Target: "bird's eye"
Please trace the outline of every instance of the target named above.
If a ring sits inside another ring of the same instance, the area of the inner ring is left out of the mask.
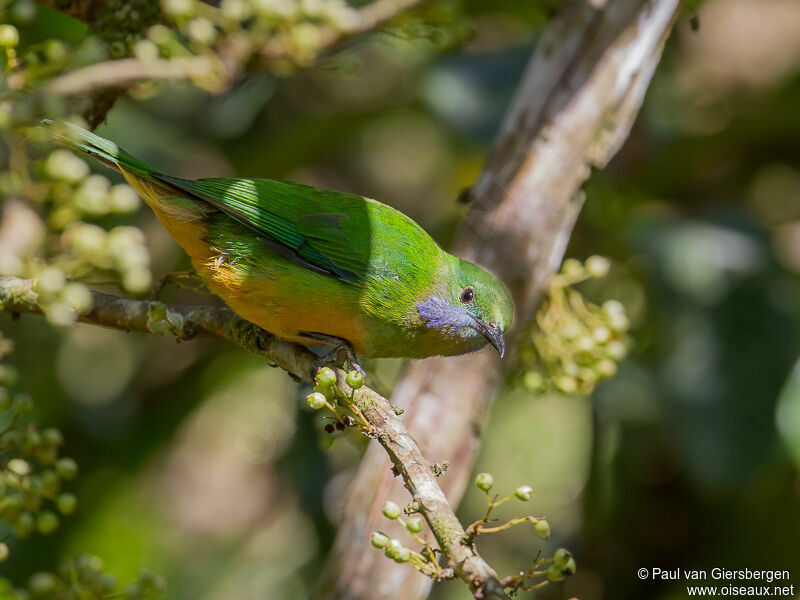
[[[474,296],[474,290],[470,287],[466,287],[462,291],[459,299],[461,303],[468,304],[473,300]]]

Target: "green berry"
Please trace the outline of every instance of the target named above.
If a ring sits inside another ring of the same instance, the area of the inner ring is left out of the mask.
[[[384,506],[382,510],[383,514],[388,518],[393,520],[398,518],[401,514],[401,510],[398,505],[391,501],[387,501]]]
[[[78,467],[77,463],[72,458],[60,458],[56,465],[56,469],[59,475],[64,479],[71,480],[77,475]]]
[[[167,311],[166,316],[166,320],[174,329],[177,333],[182,333],[184,329],[184,318],[182,314],[177,312],[171,311]]]
[[[417,516],[418,517],[413,517],[409,519],[406,523],[406,527],[410,532],[414,533],[418,533],[422,531],[423,527],[423,522],[422,518]]]
[[[548,522],[544,519],[539,519],[534,525],[534,529],[537,535],[544,539],[549,538],[550,534],[550,526]]]
[[[192,0],[163,0],[161,5],[164,11],[169,15],[173,17],[187,17],[193,15],[195,6]]]
[[[570,557],[562,568],[563,575],[569,576],[574,575],[577,569],[576,562],[573,557]]]
[[[371,534],[371,542],[374,547],[378,548],[382,548],[386,547],[389,542],[389,538],[385,534],[376,531]]]
[[[557,388],[562,392],[568,394],[572,394],[576,392],[578,388],[577,381],[572,377],[565,375],[563,375],[556,378],[554,382]]]
[[[333,386],[326,386],[316,385],[313,389],[314,392],[322,394],[327,400],[331,402],[335,400],[335,394]]]
[[[515,491],[515,496],[522,501],[526,501],[530,500],[534,491],[530,486],[519,486]]]
[[[7,544],[6,543],[0,542],[0,562],[4,561],[8,558],[9,554],[9,549]]]
[[[351,370],[348,374],[346,378],[346,382],[348,386],[354,390],[356,390],[363,386],[364,382],[364,375],[360,371],[356,370]]]
[[[7,464],[7,469],[11,472],[21,477],[28,476],[31,472],[31,468],[30,464],[26,461],[22,459],[18,458],[14,458],[9,460]]]
[[[597,278],[601,278],[606,276],[610,270],[611,264],[610,260],[606,257],[594,255],[588,258],[585,263],[586,270],[590,276]]]
[[[486,492],[490,490],[493,484],[493,476],[488,473],[482,472],[477,475],[475,479],[475,485],[480,489]]]
[[[36,4],[31,0],[18,0],[12,5],[11,14],[15,21],[23,23],[30,23],[35,18],[38,11]]]
[[[564,574],[560,568],[555,565],[551,565],[546,572],[546,576],[548,580],[552,582],[556,582],[560,581],[564,579]]]
[[[562,271],[564,274],[576,276],[582,276],[584,273],[584,268],[583,264],[579,261],[573,258],[569,258],[563,261],[562,267]]]
[[[38,515],[36,523],[37,530],[43,535],[47,535],[53,533],[58,528],[59,522],[58,516],[54,513],[50,511],[43,511]]]
[[[315,378],[317,385],[324,387],[328,387],[334,385],[336,382],[336,375],[332,368],[326,367],[321,367],[317,373]]]
[[[564,568],[569,560],[572,558],[572,554],[568,550],[564,548],[560,548],[555,551],[554,558],[554,563],[561,568]]]
[[[306,397],[306,401],[309,407],[315,410],[319,410],[327,405],[327,399],[322,393],[318,392],[313,392]]]
[[[30,578],[28,586],[29,590],[37,597],[46,596],[50,597],[51,595],[55,593],[58,585],[58,579],[54,574],[47,572],[41,572],[35,574]]]
[[[603,378],[609,378],[614,376],[617,372],[618,368],[615,362],[609,359],[602,359],[597,363],[595,367],[599,375]]]
[[[547,387],[547,383],[544,377],[539,373],[535,371],[527,371],[522,378],[522,384],[527,390],[533,393],[540,393],[546,391]]]
[[[32,576],[28,582],[28,589],[38,598],[44,596],[51,597],[56,591],[58,584],[58,578],[51,573],[37,573]]]
[[[392,538],[389,542],[385,547],[385,555],[390,558],[394,558],[394,557],[403,547],[402,543],[396,538]]]
[[[166,307],[163,303],[159,302],[151,302],[148,308],[148,315],[151,320],[157,322],[162,321],[166,318],[167,312]]]
[[[396,550],[392,559],[399,563],[409,562],[411,556],[411,551],[407,548],[403,547]]]
[[[619,361],[623,359],[627,353],[627,349],[623,341],[616,340],[612,340],[607,344],[605,348],[606,352],[610,358],[614,360]]]
[[[10,48],[17,46],[19,42],[19,37],[18,30],[12,25],[8,24],[0,25],[0,46]]]
[[[75,495],[70,493],[62,493],[57,497],[56,505],[60,513],[64,515],[69,515],[73,513],[77,505],[77,499]]]

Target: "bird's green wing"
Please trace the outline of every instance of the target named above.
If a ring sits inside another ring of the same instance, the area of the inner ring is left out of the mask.
[[[324,190],[300,184],[253,178],[210,178],[190,181],[157,173],[152,177],[199,198],[259,234],[259,239],[276,252],[304,266],[351,283],[361,281],[366,274],[369,260],[369,235],[363,231],[368,222],[367,213],[370,201],[360,196]]]

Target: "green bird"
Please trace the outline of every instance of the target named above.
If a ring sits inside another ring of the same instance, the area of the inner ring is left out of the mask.
[[[320,189],[297,183],[255,178],[209,178],[190,180],[172,177],[140,161],[111,142],[72,124],[56,136],[65,144],[122,173],[191,258],[193,266],[208,287],[242,317],[285,340],[334,349],[314,369],[345,352],[349,362],[357,366],[355,354],[365,357],[394,357],[417,358],[468,353],[491,344],[502,357],[505,351],[505,333],[513,321],[513,305],[504,284],[480,267],[443,251],[419,225],[402,213],[382,203],[357,195]]]

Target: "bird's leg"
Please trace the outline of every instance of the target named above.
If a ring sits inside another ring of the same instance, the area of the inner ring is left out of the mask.
[[[149,297],[150,300],[157,300],[160,296],[164,289],[168,284],[173,283],[177,286],[196,292],[202,292],[205,285],[194,270],[167,273],[160,278],[152,288]],[[192,285],[180,282],[181,280],[185,281],[187,280],[196,282]]]
[[[365,371],[358,363],[355,352],[351,344],[346,340],[334,336],[330,336],[314,332],[301,332],[302,337],[306,338],[311,345],[320,345],[332,348],[329,352],[314,361],[311,368],[311,379],[314,380],[319,369],[325,366],[331,365],[336,366],[342,366],[344,361],[341,360],[343,354],[349,368],[359,371],[362,375],[366,375]]]

